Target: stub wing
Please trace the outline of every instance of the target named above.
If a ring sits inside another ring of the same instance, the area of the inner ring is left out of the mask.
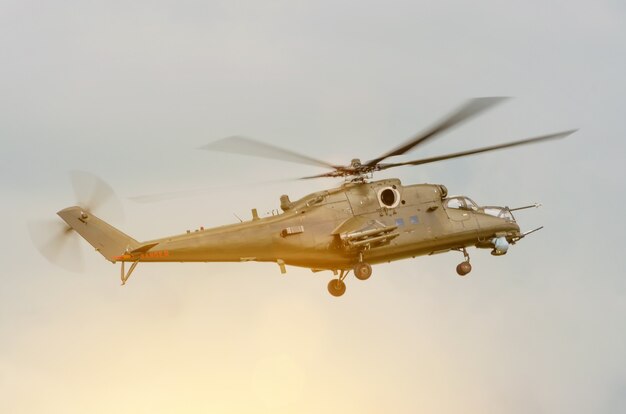
[[[345,247],[349,249],[354,249],[373,248],[388,244],[390,241],[399,236],[397,231],[397,226],[388,226],[378,220],[374,220],[358,217],[354,217],[345,221],[331,233],[339,238]]]

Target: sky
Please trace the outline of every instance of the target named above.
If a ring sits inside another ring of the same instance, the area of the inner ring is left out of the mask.
[[[4,237],[0,240],[0,413],[293,413],[345,412],[448,413],[626,413],[626,261],[623,252],[625,190],[626,8],[618,1],[355,1],[66,1],[0,0],[0,210]],[[331,273],[289,267],[285,276],[275,264],[140,264],[126,286],[119,286],[119,271],[83,242],[72,254],[84,256],[86,272],[73,274],[48,262],[35,250],[26,225],[75,203],[68,172],[79,169],[98,175],[114,188],[125,210],[124,219],[100,216],[140,241],[238,221],[256,207],[262,215],[278,207],[281,193],[295,198],[340,184],[334,180],[257,183],[320,173],[316,167],[197,150],[203,145],[229,135],[245,135],[334,163],[372,158],[393,148],[468,99],[480,96],[511,96],[516,98],[396,160],[420,158],[575,128],[580,130],[566,140],[380,173],[376,178],[397,177],[404,183],[444,183],[452,194],[466,194],[480,204],[517,206],[540,202],[543,207],[516,214],[523,230],[546,226],[499,257],[471,248],[473,273],[462,279],[454,271],[463,256],[453,253],[376,265],[368,282],[348,277],[346,295],[333,299],[325,289]],[[141,205],[128,199],[137,195],[208,187],[202,196]]]

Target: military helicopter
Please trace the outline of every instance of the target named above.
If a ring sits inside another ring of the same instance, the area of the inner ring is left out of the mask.
[[[513,215],[514,211],[539,206],[531,205],[514,208],[502,206],[479,206],[467,196],[449,196],[446,187],[440,184],[421,184],[403,185],[399,179],[372,180],[374,173],[396,167],[421,165],[491,151],[566,137],[577,130],[570,130],[476,149],[409,161],[384,163],[386,159],[403,154],[433,139],[449,129],[502,102],[505,97],[473,98],[425,131],[392,150],[366,162],[354,159],[347,165],[336,165],[245,137],[230,137],[205,145],[202,149],[251,155],[302,163],[324,168],[330,171],[301,179],[340,177],[345,181],[338,187],[312,193],[292,202],[286,194],[280,197],[280,213],[261,218],[254,208],[251,212],[251,219],[244,222],[207,229],[202,228],[182,234],[141,242],[130,237],[94,215],[88,202],[61,210],[57,214],[68,225],[62,233],[76,231],[111,263],[121,262],[121,283],[125,284],[138,264],[152,262],[272,262],[278,265],[281,273],[286,273],[286,265],[310,268],[313,272],[330,271],[335,275],[326,286],[330,294],[337,297],[346,292],[345,279],[351,271],[358,280],[370,279],[373,264],[452,251],[462,252],[464,259],[455,269],[463,277],[472,271],[467,247],[490,249],[493,256],[505,255],[511,246],[542,227],[522,233]],[[94,177],[91,199],[108,198],[113,191],[105,183]]]

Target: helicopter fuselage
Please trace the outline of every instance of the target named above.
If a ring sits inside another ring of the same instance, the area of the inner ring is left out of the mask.
[[[255,216],[250,221],[208,229],[199,229],[175,236],[149,241],[141,244],[149,248],[115,257],[118,261],[165,262],[235,262],[250,261],[269,262],[304,267],[314,270],[334,270],[351,269],[357,262],[364,261],[373,264],[474,246],[481,247],[493,247],[491,240],[497,237],[519,237],[519,227],[512,218],[496,217],[478,209],[465,206],[454,208],[446,205],[447,189],[441,185],[422,184],[402,186],[399,179],[387,179],[371,182],[351,182],[334,189],[314,193],[292,203],[285,195],[281,199],[282,213],[262,218]]]

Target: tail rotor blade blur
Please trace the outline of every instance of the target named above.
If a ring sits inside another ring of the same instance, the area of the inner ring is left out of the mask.
[[[123,209],[121,204],[112,187],[95,175],[82,171],[71,171],[70,176],[71,182],[78,205],[92,212],[105,216],[109,220],[118,222],[122,221],[123,215]]]
[[[55,219],[46,220],[32,221],[28,223],[29,236],[39,252],[50,262],[72,272],[81,272],[84,268],[84,264],[79,239],[72,229],[59,220]]]
[[[38,220],[28,222],[29,236],[39,252],[50,262],[67,270],[80,273],[84,267],[81,246],[81,239],[75,231],[59,218]],[[101,211],[110,220],[120,221],[123,216],[122,205],[112,188],[106,183],[92,174],[81,171],[72,171],[69,176],[79,206],[88,212]]]

